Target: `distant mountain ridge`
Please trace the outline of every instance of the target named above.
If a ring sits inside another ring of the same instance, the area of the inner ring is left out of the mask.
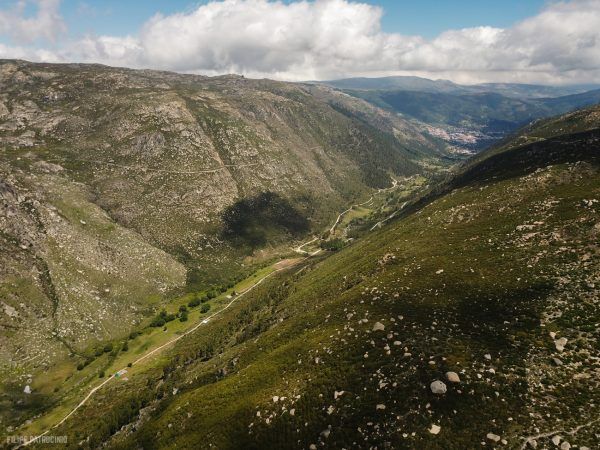
[[[508,97],[527,98],[557,97],[581,93],[600,88],[600,84],[580,84],[559,86],[511,83],[485,83],[470,85],[459,84],[449,80],[439,79],[434,80],[413,76],[392,76],[388,77],[373,78],[361,77],[321,81],[315,81],[311,83],[328,85],[340,89],[363,90],[398,90],[417,91],[435,93],[450,93],[459,94],[493,92],[501,94]]]
[[[506,137],[531,121],[568,112],[572,110],[600,103],[600,85],[546,86],[509,83],[490,83],[466,86],[457,84],[447,80],[431,80],[415,77],[389,77],[385,78],[359,78],[333,81],[324,83],[355,97],[363,99],[380,108],[390,111],[410,120],[423,131],[467,151],[479,151]]]

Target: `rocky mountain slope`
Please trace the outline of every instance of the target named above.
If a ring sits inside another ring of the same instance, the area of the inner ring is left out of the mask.
[[[331,256],[319,256],[272,277],[199,331],[180,340],[151,366],[133,373],[128,379],[108,385],[52,434],[72,436],[71,447],[144,448],[425,448],[437,449],[491,448],[596,448],[600,438],[600,348],[598,240],[600,236],[600,124],[597,108],[542,123],[528,130],[528,136],[556,135],[533,144],[505,143],[505,151],[496,150],[465,166],[439,193],[413,208],[412,213],[377,230]],[[569,134],[573,125],[584,137]]]
[[[93,65],[54,65],[2,60],[0,64],[0,300],[0,403],[7,407],[16,389],[53,365],[74,358],[88,358],[102,342],[124,336],[149,317],[173,293],[231,283],[253,266],[288,250],[291,242],[319,229],[352,200],[378,187],[387,187],[394,178],[430,172],[445,165],[445,145],[420,133],[407,122],[332,89],[231,76],[212,78],[151,71],[138,71]],[[16,411],[14,406],[3,408],[2,416]],[[298,220],[278,220],[290,216]]]

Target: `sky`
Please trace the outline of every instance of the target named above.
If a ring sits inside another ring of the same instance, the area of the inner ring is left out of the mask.
[[[600,83],[600,0],[459,0],[207,0],[199,1],[177,0],[0,0],[0,57],[52,62],[90,62],[137,68],[146,68],[212,75],[230,73],[287,80],[318,80],[362,76],[416,75],[436,79],[449,79],[458,83],[509,82],[552,84]]]

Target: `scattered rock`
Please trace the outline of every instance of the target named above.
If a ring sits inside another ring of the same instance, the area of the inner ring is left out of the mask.
[[[31,394],[31,389],[29,385],[26,385],[23,392],[26,394]]]
[[[491,432],[486,435],[487,439],[492,441],[495,442],[499,442],[501,438],[501,437]]]
[[[492,359],[491,354],[485,354],[484,357],[486,360],[490,360]]]
[[[436,435],[441,431],[441,427],[437,425],[433,424],[428,431],[432,434]]]
[[[376,406],[376,410],[385,410],[386,406],[383,404],[377,404]]]
[[[560,449],[563,450],[569,450],[571,447],[570,443],[566,441],[565,441],[560,445]]]
[[[459,375],[455,372],[451,371],[447,372],[446,373],[446,377],[449,382],[456,383],[460,383],[460,379]]]
[[[345,391],[341,390],[343,391],[334,391],[334,399],[336,399],[342,396],[345,392]]]
[[[430,387],[432,393],[439,395],[446,394],[447,390],[446,384],[439,380],[438,380],[431,382]]]
[[[555,344],[556,350],[560,351],[561,353],[564,349],[564,348],[568,341],[566,338],[562,337],[554,342]]]
[[[382,331],[386,328],[385,327],[382,323],[378,322],[376,322],[373,327],[372,331]]]
[[[554,445],[557,446],[560,444],[561,438],[559,435],[554,435],[551,440]]]

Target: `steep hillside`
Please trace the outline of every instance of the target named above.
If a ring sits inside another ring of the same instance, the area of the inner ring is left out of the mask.
[[[178,341],[151,364],[130,370],[126,379],[116,378],[51,434],[71,436],[70,447],[143,448],[403,448],[461,449],[485,446],[515,448],[552,448],[556,442],[564,447],[596,448],[600,431],[599,262],[600,214],[600,146],[593,134],[583,139],[570,135],[561,137],[565,145],[551,139],[537,143],[534,151],[527,145],[485,157],[460,172],[449,190],[406,217],[377,230],[331,256],[317,256],[270,278],[202,328]],[[35,423],[18,431],[29,435],[45,429]],[[592,110],[584,114],[596,130],[600,125]],[[489,158],[496,158],[494,166],[485,166]]]
[[[65,360],[69,367],[93,357],[101,343],[124,337],[147,320],[168,300],[182,292],[231,285],[290,248],[294,242],[323,227],[354,199],[392,183],[392,178],[431,173],[445,167],[445,145],[422,134],[408,123],[332,89],[231,76],[211,78],[152,71],[138,71],[93,65],[54,65],[2,60],[0,64],[0,322],[0,403],[14,395],[13,384],[19,385]],[[0,416],[15,412],[3,407]]]

